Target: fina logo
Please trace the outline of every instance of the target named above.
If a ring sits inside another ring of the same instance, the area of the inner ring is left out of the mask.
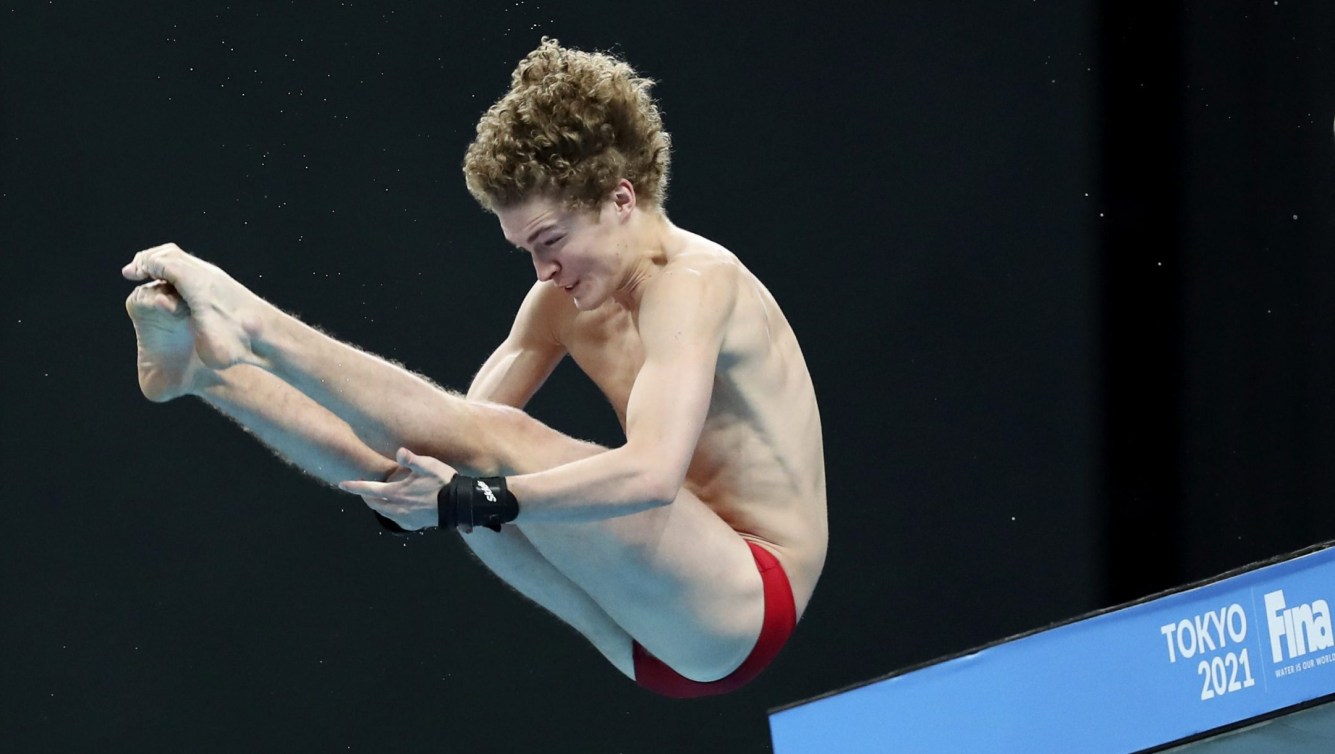
[[[1335,645],[1335,639],[1332,635],[1332,626],[1330,608],[1325,600],[1318,599],[1309,604],[1301,604],[1287,609],[1283,590],[1278,590],[1264,595],[1273,661],[1277,663],[1284,662],[1285,658],[1281,651],[1281,638],[1285,639],[1284,645],[1287,650],[1287,659],[1292,660],[1311,652],[1328,649]]]

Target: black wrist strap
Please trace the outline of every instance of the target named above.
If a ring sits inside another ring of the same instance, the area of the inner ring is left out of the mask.
[[[447,485],[440,490],[437,497],[440,528],[456,528],[465,533],[470,533],[475,526],[483,526],[499,533],[502,525],[516,519],[519,510],[517,499],[508,491],[505,477],[469,477],[456,474]]]

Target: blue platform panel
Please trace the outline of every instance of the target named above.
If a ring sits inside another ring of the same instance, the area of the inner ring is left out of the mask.
[[[1156,748],[1335,695],[1335,651],[1331,607],[1335,602],[1335,549],[1328,545],[1034,633],[770,713],[770,730],[776,754],[888,752],[1103,752],[1122,754]]]

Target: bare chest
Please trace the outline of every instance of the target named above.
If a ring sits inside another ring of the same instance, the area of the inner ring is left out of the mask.
[[[582,313],[573,319],[563,337],[563,342],[570,356],[584,373],[594,382],[613,407],[623,428],[626,422],[626,410],[631,390],[644,362],[643,347],[633,317],[626,310],[614,307],[605,307],[596,312]]]

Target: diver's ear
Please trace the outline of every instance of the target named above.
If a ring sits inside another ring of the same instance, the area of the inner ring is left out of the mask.
[[[633,184],[628,180],[622,177],[613,188],[609,197],[615,213],[618,218],[623,220],[629,217],[638,202]]]

